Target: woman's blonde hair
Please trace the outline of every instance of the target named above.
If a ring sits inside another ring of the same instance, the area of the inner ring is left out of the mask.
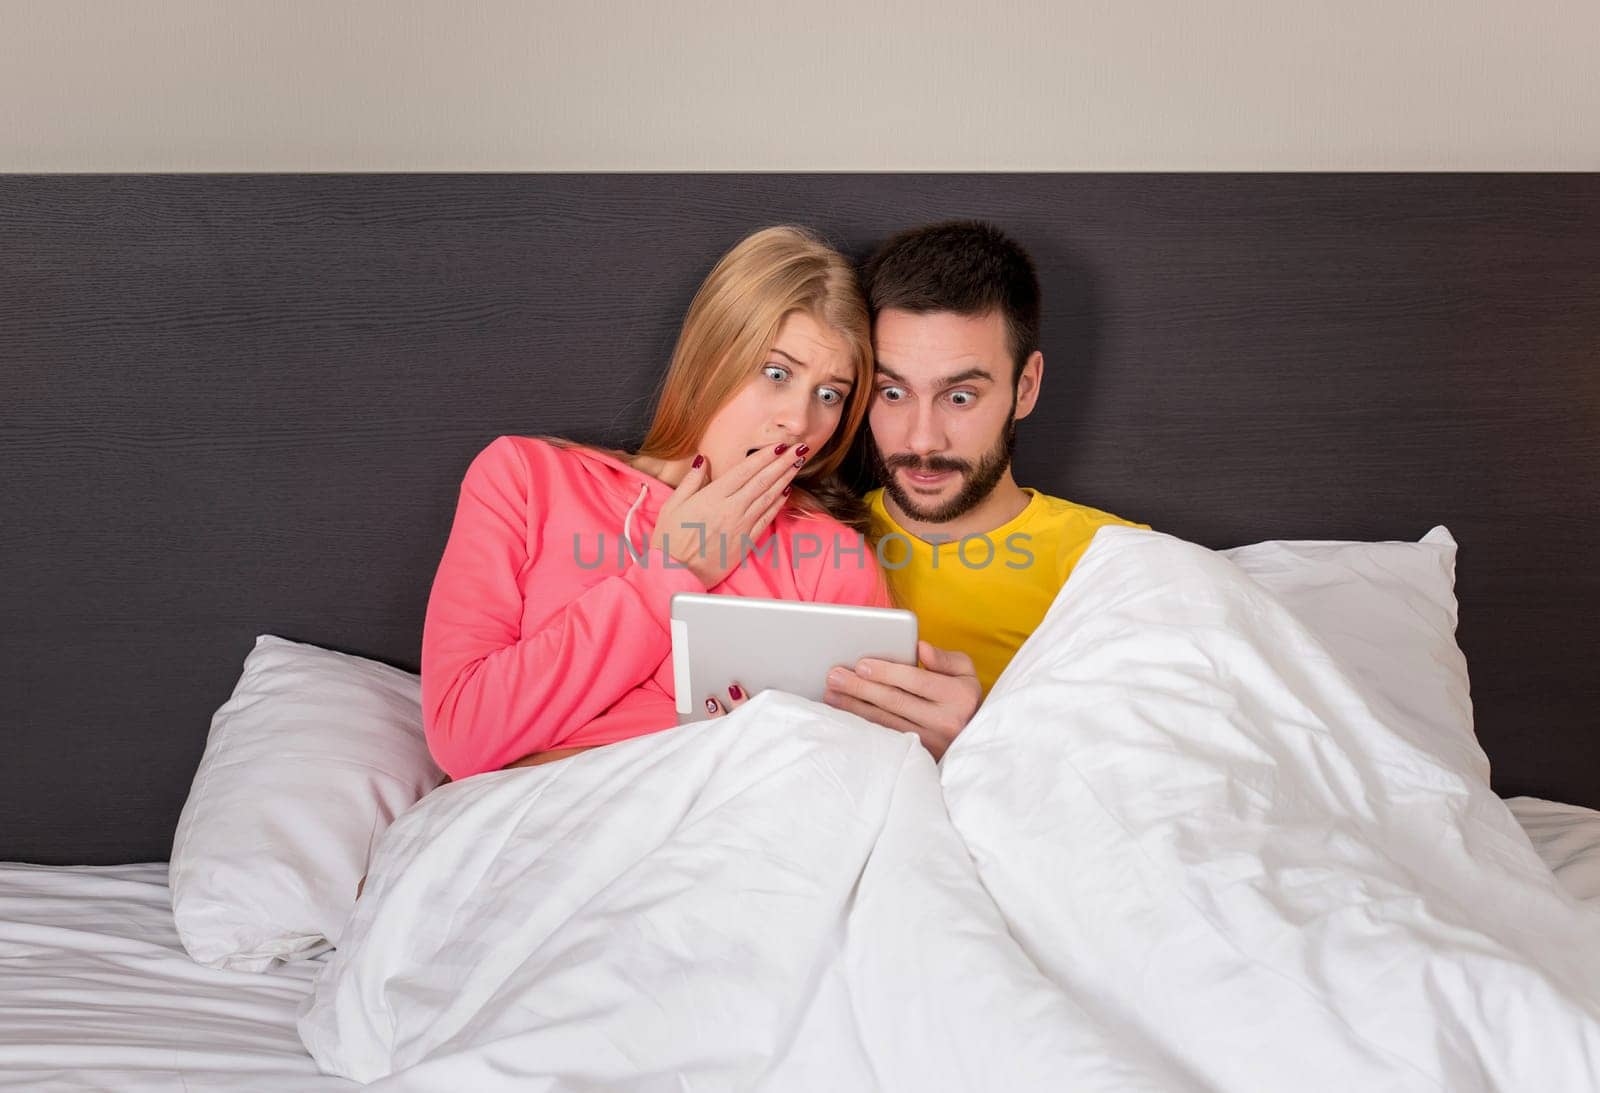
[[[668,461],[693,455],[708,420],[737,393],[773,346],[783,320],[792,313],[805,313],[845,340],[852,358],[853,383],[834,434],[808,461],[795,486],[801,509],[823,509],[845,522],[861,528],[863,512],[835,476],[868,409],[873,369],[869,312],[857,276],[847,259],[808,230],[794,226],[774,226],[750,234],[722,257],[701,285],[688,310],[658,397],[654,418],[637,455]]]

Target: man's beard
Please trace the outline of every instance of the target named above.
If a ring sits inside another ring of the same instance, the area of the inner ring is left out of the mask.
[[[874,443],[870,446],[876,473],[886,492],[902,512],[918,522],[937,524],[952,521],[972,510],[990,494],[1011,464],[1015,445],[1015,401],[995,445],[974,464],[961,460],[939,456],[921,458],[908,452],[884,459]],[[895,472],[903,468],[923,473],[956,471],[962,474],[962,486],[953,498],[933,508],[925,508],[904,490]]]

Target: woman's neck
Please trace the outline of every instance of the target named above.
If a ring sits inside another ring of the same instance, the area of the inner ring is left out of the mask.
[[[664,460],[654,457],[642,455],[629,455],[626,460],[633,468],[645,474],[658,479],[668,486],[675,488],[680,484],[689,464],[688,459]]]

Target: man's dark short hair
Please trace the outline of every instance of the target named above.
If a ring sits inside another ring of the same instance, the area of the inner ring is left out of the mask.
[[[972,316],[998,311],[1004,319],[1014,363],[1013,384],[1018,383],[1022,366],[1039,345],[1040,291],[1033,262],[1025,250],[997,227],[980,221],[948,221],[901,232],[884,243],[868,261],[862,274],[872,316],[892,308],[920,314],[940,311]]]

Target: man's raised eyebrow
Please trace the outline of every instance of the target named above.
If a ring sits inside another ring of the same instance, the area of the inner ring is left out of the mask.
[[[935,386],[942,388],[971,380],[978,379],[994,382],[992,374],[982,367],[972,367],[937,380]],[[876,365],[876,371],[898,384],[907,384],[907,380],[879,361]]]
[[[770,352],[784,357],[793,364],[802,369],[809,370],[809,365],[785,351],[774,347]],[[838,385],[853,388],[854,384],[853,378],[847,375],[837,375],[829,378],[828,382]]]

